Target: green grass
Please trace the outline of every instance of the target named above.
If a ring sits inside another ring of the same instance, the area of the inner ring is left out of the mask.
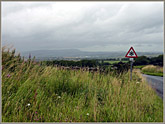
[[[108,75],[96,73],[84,72],[80,70],[79,71],[67,70],[61,70],[55,67],[51,67],[42,66],[32,60],[24,61],[18,56],[14,56],[14,53],[6,52],[2,51],[2,67],[3,65],[2,73],[2,121],[5,122],[163,122],[163,103],[162,99],[155,94],[151,87],[149,87],[145,81],[143,81],[139,74],[133,73],[133,80],[129,82],[129,72],[119,75],[115,75],[112,71]]]
[[[147,72],[143,72],[143,74],[151,75],[155,76],[159,76],[163,77],[163,73],[155,73]]]
[[[142,69],[142,73],[155,76],[163,76],[163,67],[156,66],[152,65],[146,65],[148,66],[144,66]]]
[[[132,66],[136,69],[141,69],[146,65],[141,65],[139,66]]]
[[[103,62],[112,64],[121,62],[126,63],[129,61],[105,61]]]

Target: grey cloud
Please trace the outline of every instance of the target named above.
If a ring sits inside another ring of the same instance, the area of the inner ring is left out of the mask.
[[[16,13],[27,9],[31,9],[35,8],[44,7],[48,8],[51,7],[51,4],[43,2],[38,3],[40,2],[24,2],[26,1],[22,2],[7,2],[3,1],[2,4],[2,16],[5,17],[13,13]]]
[[[85,8],[77,9],[77,13],[72,10],[73,15],[67,15],[61,10],[56,10],[57,5],[50,3],[34,3],[26,4],[25,2],[21,8],[19,3],[18,5],[10,3],[6,4],[4,1],[4,5],[2,13],[6,16],[2,16],[2,39],[6,41],[12,42],[20,50],[50,49],[63,48],[77,48],[82,50],[85,49],[95,48],[95,46],[100,47],[100,51],[102,51],[104,47],[114,47],[114,45],[121,45],[124,47],[121,49],[125,49],[126,44],[134,44],[138,47],[142,47],[144,43],[145,44],[152,44],[150,45],[158,44],[162,45],[163,41],[163,3],[161,2],[158,3],[154,2],[144,2],[127,3],[127,2],[115,4],[110,2],[106,4],[102,3],[100,4],[94,3],[90,6]],[[19,21],[11,22],[12,19],[15,19]],[[31,12],[23,11],[27,9]],[[28,16],[24,16],[25,13]],[[156,50],[160,50],[159,48]],[[43,12],[42,7],[44,10]]]

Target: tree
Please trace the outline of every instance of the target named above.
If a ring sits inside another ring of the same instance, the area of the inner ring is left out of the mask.
[[[134,66],[135,65],[145,65],[149,64],[149,59],[145,56],[141,56],[137,58],[135,58]]]

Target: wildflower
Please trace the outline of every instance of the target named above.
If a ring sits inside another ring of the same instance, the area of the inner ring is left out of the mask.
[[[141,82],[136,82],[137,84]]]
[[[29,54],[29,59],[31,59],[31,54]]]
[[[11,75],[9,74],[7,75],[8,79]]]
[[[62,97],[58,96],[59,99]]]
[[[36,114],[38,113],[36,112],[35,112]]]
[[[36,92],[34,96],[36,99],[36,97],[38,93]]]
[[[30,103],[28,103],[27,106],[30,106]]]
[[[38,118],[34,118],[34,120],[38,121],[39,119]]]
[[[89,113],[85,114],[88,116],[89,116]]]

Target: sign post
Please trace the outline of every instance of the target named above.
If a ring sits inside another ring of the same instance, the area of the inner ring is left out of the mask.
[[[132,73],[133,63],[134,59],[132,58],[130,58],[131,63],[130,70],[130,80],[132,80]]]
[[[130,80],[132,80],[132,72],[133,66],[134,58],[137,58],[138,57],[134,49],[132,48],[134,47],[131,47],[125,56],[125,57],[130,58],[131,63],[130,70]]]

